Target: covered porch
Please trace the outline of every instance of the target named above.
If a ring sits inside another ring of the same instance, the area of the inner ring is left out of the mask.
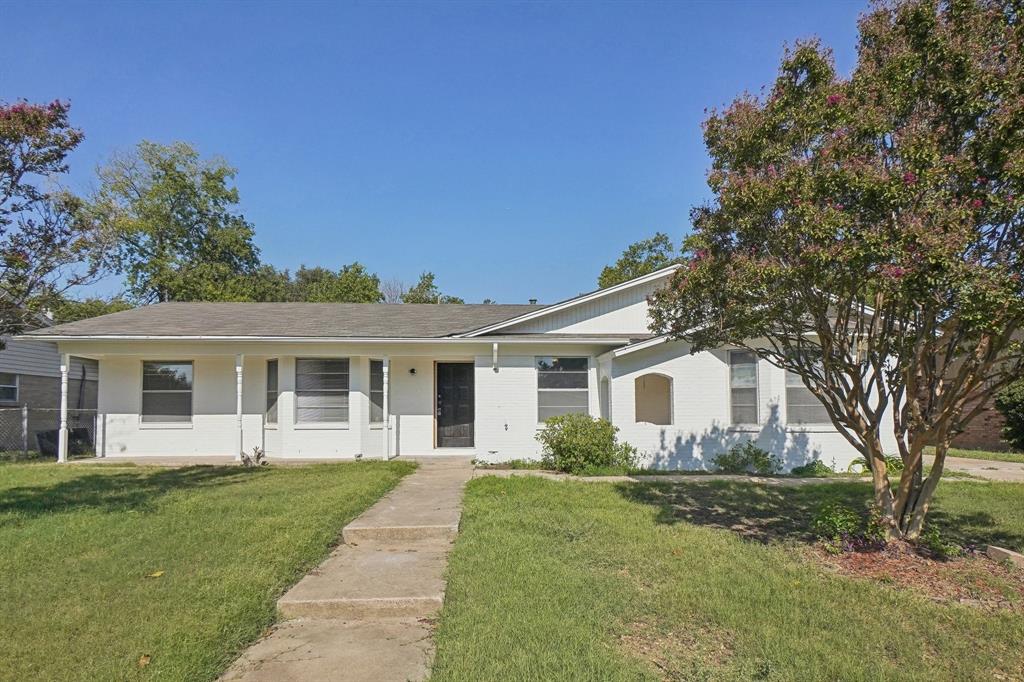
[[[94,352],[77,347],[74,354],[97,359],[99,370],[96,458],[144,458],[148,461],[175,460],[239,461],[243,454],[261,450],[268,458],[293,461],[365,458],[388,459],[398,456],[449,455],[475,456],[476,450],[475,356],[453,349],[398,348],[399,355],[370,349],[309,347],[272,349],[265,346],[232,353],[220,343],[178,348],[155,344],[144,350],[137,345]],[[67,461],[69,438],[68,415],[68,361],[72,352],[62,349],[59,461]]]

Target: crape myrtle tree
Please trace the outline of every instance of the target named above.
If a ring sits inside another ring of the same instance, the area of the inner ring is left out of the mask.
[[[776,83],[760,97],[744,95],[705,121],[705,141],[713,162],[708,181],[715,200],[693,211],[694,230],[684,246],[692,260],[652,301],[654,327],[705,349],[726,344],[749,349],[768,362],[796,373],[823,404],[835,426],[868,461],[873,479],[874,503],[895,538],[917,539],[942,471],[950,440],[984,407],[984,397],[1021,375],[1023,350],[1014,336],[1024,320],[1022,244],[1024,213],[1024,26],[1019,3],[1008,0],[929,1],[876,5],[860,19],[857,63],[849,78],[836,74],[831,54],[814,40],[787,49]],[[905,467],[897,479],[888,479],[882,432],[891,428]],[[934,465],[926,477],[921,462],[926,448],[934,448]]]
[[[59,295],[73,287],[92,282],[104,273],[103,244],[93,223],[84,219],[80,201],[56,183],[68,168],[66,157],[84,138],[82,131],[72,126],[69,120],[69,104],[57,100],[45,105],[19,101],[9,104],[0,101],[0,335],[22,332],[28,322],[35,302]]]

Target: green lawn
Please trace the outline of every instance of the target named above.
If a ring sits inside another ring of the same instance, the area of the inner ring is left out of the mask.
[[[911,680],[1020,679],[1023,670],[1024,609],[989,611],[958,604],[938,603],[912,590],[842,576],[824,568],[809,547],[808,519],[818,505],[831,498],[860,506],[870,492],[866,482],[841,482],[802,487],[774,488],[731,482],[593,484],[484,477],[468,484],[461,533],[451,556],[446,600],[438,628],[434,680],[541,679]],[[1024,548],[1024,485],[944,481],[937,497],[934,519],[948,536]]]
[[[347,522],[359,514],[413,468],[407,463],[366,463],[277,468],[199,467],[172,469],[32,464],[0,466],[0,617],[2,646],[0,680],[213,680],[243,648],[273,622],[277,596],[325,556]]]
[[[1016,452],[1004,452],[951,448],[948,452],[948,456],[984,460],[1024,463],[1024,453]]]

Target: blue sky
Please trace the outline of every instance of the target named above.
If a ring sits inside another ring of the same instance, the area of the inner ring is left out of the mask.
[[[243,212],[254,224],[264,261],[294,269],[301,263],[336,268],[357,259],[382,276],[414,281],[423,269],[436,272],[441,289],[473,301],[555,301],[594,288],[598,272],[630,242],[664,230],[678,242],[689,228],[689,208],[707,199],[705,154],[700,127],[706,107],[721,106],[746,89],[756,92],[774,78],[784,42],[816,35],[833,48],[840,70],[849,71],[855,59],[856,19],[863,2],[379,3],[11,3],[0,0],[0,22],[10,27],[0,45],[0,99],[71,99],[73,122],[85,130],[86,140],[72,157],[71,187],[87,191],[97,166],[114,150],[129,148],[139,140],[191,141],[206,155],[221,155],[237,167]],[[99,293],[117,292],[117,280],[99,286]]]

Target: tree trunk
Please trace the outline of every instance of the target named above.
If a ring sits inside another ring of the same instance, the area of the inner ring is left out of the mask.
[[[868,459],[871,471],[874,495],[874,503],[886,524],[890,529],[890,539],[899,538],[899,528],[894,515],[893,498],[891,487],[888,478],[884,454],[879,438],[875,437],[868,442]]]
[[[925,520],[933,495],[941,478],[946,454],[949,446],[949,441],[946,439],[936,445],[934,461],[929,475],[916,487],[916,495],[906,506],[906,512],[901,520],[901,532],[904,539],[913,541],[919,538],[923,529]],[[918,478],[920,481],[920,470]]]

